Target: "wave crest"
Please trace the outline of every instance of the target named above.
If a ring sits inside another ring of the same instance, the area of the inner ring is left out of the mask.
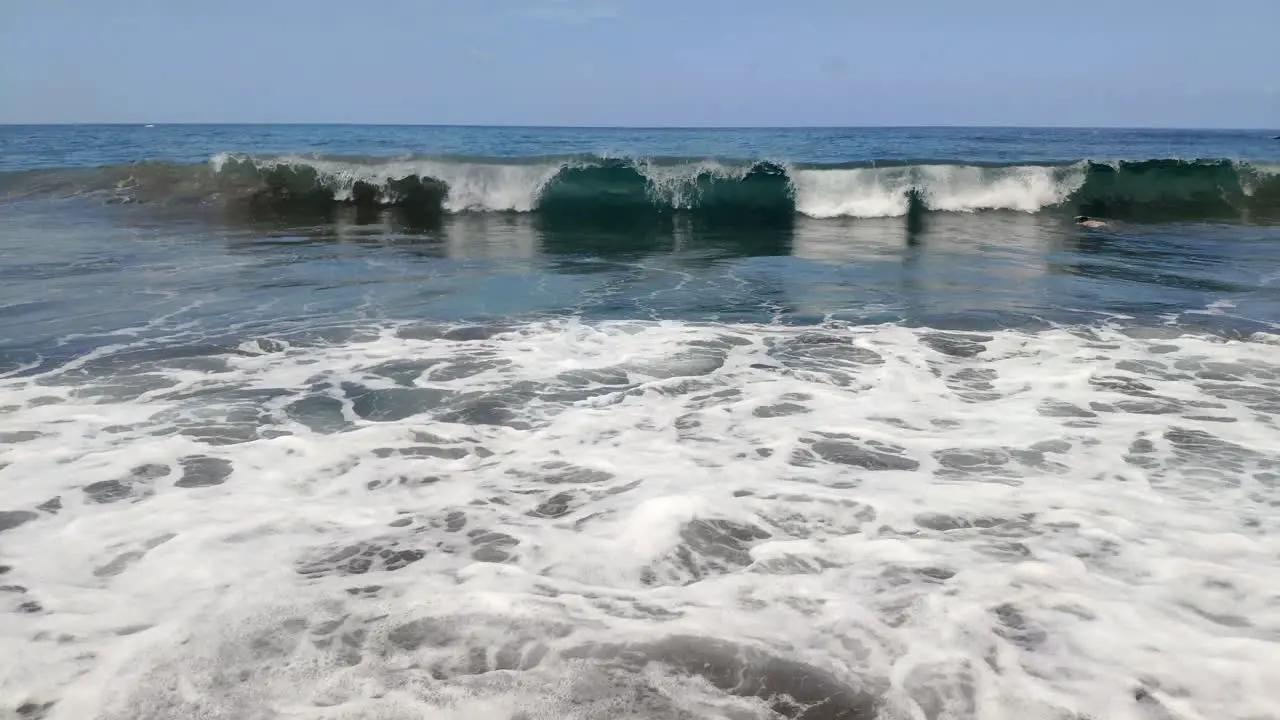
[[[495,158],[259,156],[222,153],[201,166],[155,163],[0,174],[0,191],[12,196],[105,194],[114,202],[253,206],[277,209],[316,208],[350,205],[362,208],[400,207],[422,213],[525,212],[568,212],[604,216],[617,212],[683,212],[785,217],[797,213],[816,218],[905,216],[916,210],[939,212],[1012,211],[1030,213],[1055,210],[1111,217],[1280,219],[1280,166],[1221,160],[1153,160],[1106,163],[1085,160],[1054,164],[967,164],[948,162],[906,162],[811,165],[769,161],[749,162],[679,158],[608,158],[592,156],[549,158]]]
[[[817,218],[903,216],[909,211],[912,191],[917,192],[927,209],[936,211],[969,212],[984,210],[1007,210],[1034,212],[1063,203],[1083,184],[1087,173],[1085,162],[1068,166],[1024,166],[990,167],[959,165],[926,165],[880,168],[834,169],[799,169],[794,172],[792,182],[796,192],[797,212]]]

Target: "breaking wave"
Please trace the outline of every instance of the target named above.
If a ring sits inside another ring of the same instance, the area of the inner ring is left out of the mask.
[[[149,203],[285,210],[316,210],[348,205],[360,208],[394,207],[429,214],[481,212],[533,212],[611,215],[615,213],[727,213],[737,217],[783,217],[797,213],[816,218],[905,216],[912,212],[1053,211],[1132,219],[1280,219],[1280,166],[1225,160],[1080,161],[1047,164],[923,162],[874,162],[819,165],[768,161],[744,162],[682,158],[615,158],[592,156],[541,158],[377,158],[219,154],[203,165],[148,162],[112,166],[0,173],[0,193],[7,197],[92,195],[117,203]]]

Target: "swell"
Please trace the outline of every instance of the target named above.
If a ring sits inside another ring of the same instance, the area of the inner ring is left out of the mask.
[[[1057,212],[1139,220],[1196,219],[1280,220],[1280,166],[1227,160],[1077,161],[1039,164],[900,161],[819,165],[778,162],[581,156],[556,158],[376,158],[300,156],[262,157],[222,154],[201,165],[148,162],[114,166],[0,173],[0,193],[8,197],[96,197],[110,203],[207,206],[258,211],[322,211],[343,205],[364,209],[394,208],[425,215],[476,212],[533,212],[608,220],[619,215],[681,212],[746,219],[782,219],[797,213],[817,218],[910,216],[918,212]]]

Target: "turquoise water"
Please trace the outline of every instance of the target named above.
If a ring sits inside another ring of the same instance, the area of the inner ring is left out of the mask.
[[[0,664],[0,702],[23,718],[550,717],[601,718],[1260,718],[1280,713],[1280,583],[1276,578],[1280,387],[1280,145],[1269,132],[977,129],[650,130],[313,126],[0,127],[0,633],[22,663]],[[1076,224],[1079,213],[1105,219],[1098,229]]]

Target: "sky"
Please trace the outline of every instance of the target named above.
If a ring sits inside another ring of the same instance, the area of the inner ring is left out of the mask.
[[[1280,118],[1280,0],[793,0],[346,0],[0,0],[0,122],[287,122],[611,126],[813,126],[942,125],[1278,128]]]

